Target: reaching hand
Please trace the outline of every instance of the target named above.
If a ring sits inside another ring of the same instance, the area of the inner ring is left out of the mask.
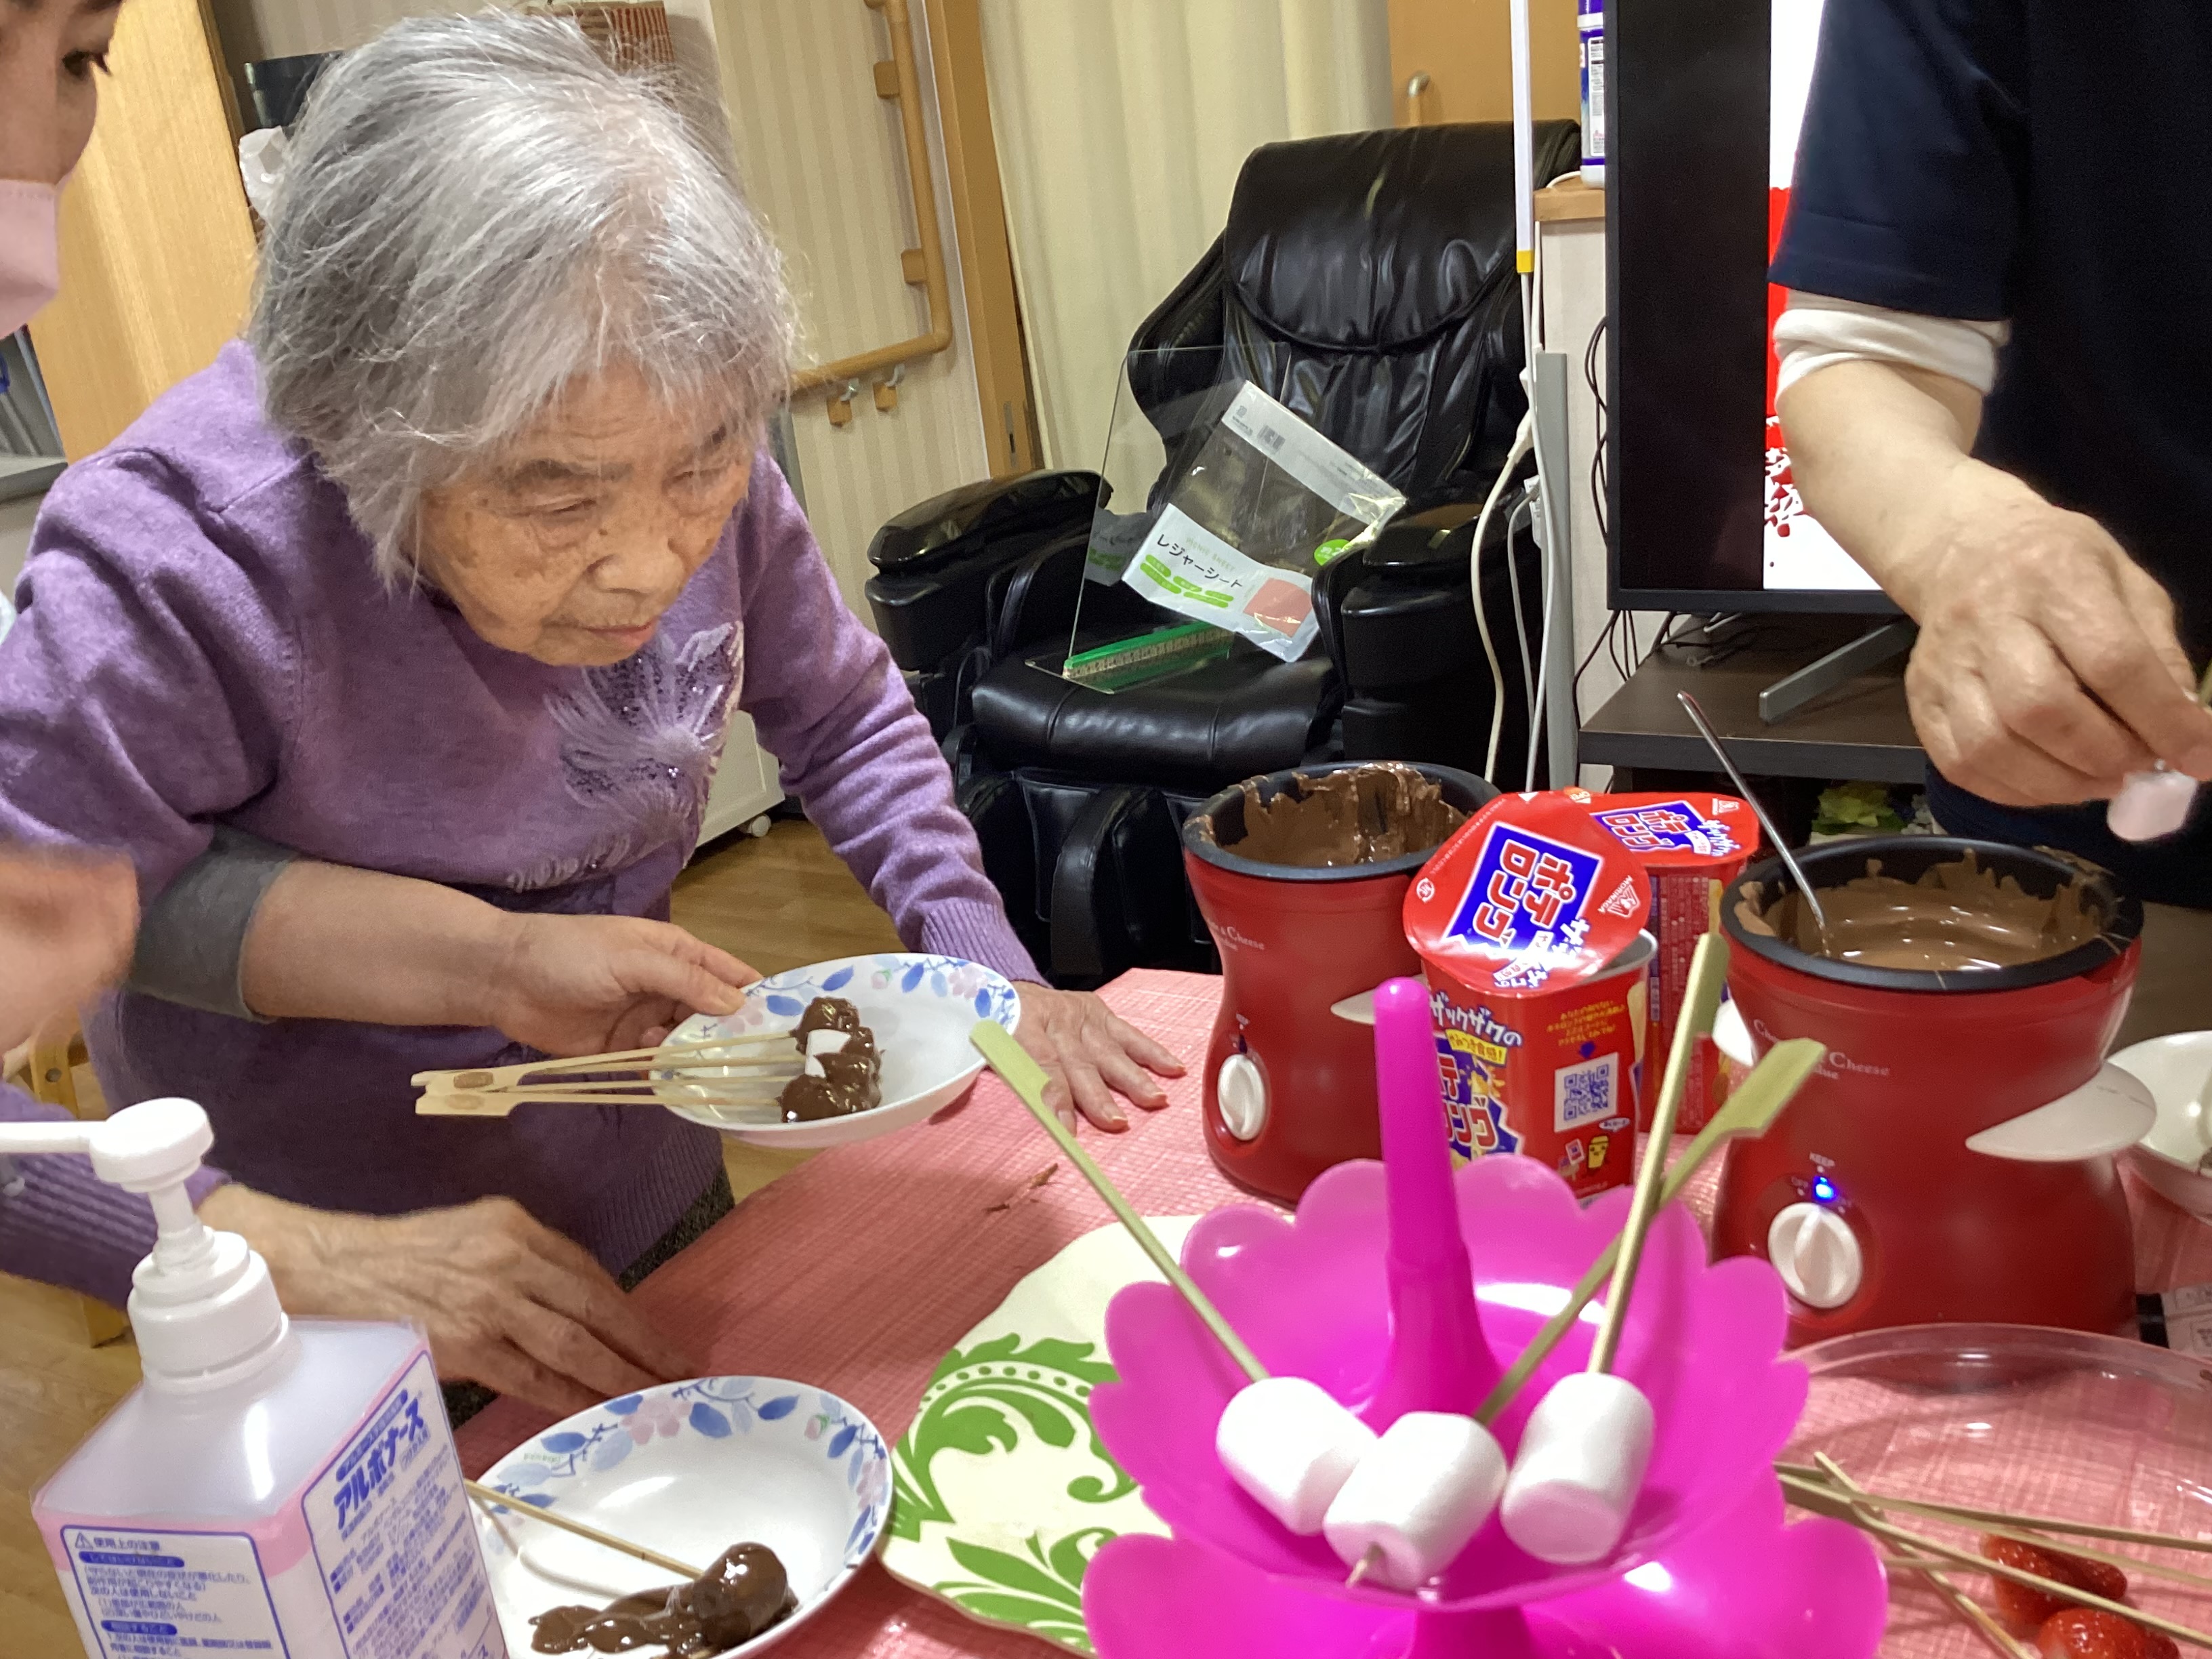
[[[1166,1105],[1166,1096],[1148,1073],[1176,1078],[1183,1074],[1184,1066],[1162,1045],[1120,1018],[1094,994],[1060,991],[1031,982],[1020,985],[1021,1016],[1017,1036],[1023,1047],[1042,1064],[1050,1080],[1044,1098],[1064,1122],[1074,1127],[1073,1105],[1101,1129],[1126,1129],[1127,1121],[1111,1096],[1117,1091],[1148,1111]]]
[[[291,1315],[373,1320],[411,1320],[424,1326],[441,1378],[472,1381],[563,1416],[612,1397],[696,1374],[693,1359],[637,1313],[608,1273],[580,1247],[535,1221],[518,1205],[502,1197],[387,1218],[319,1212],[232,1185],[216,1188],[199,1207],[207,1224],[242,1235],[269,1264],[281,1302]]]
[[[1922,627],[1905,678],[1914,722],[1937,769],[1954,782],[1997,802],[2017,805],[2066,804],[2112,797],[2125,774],[2160,760],[2201,780],[2212,778],[2212,715],[2195,704],[2195,678],[2175,633],[2173,605],[2165,591],[2094,520],[2050,506],[2017,481],[1988,468],[1966,464],[1951,474],[1953,496],[1941,503],[1938,551],[1902,598]]]
[[[525,915],[514,918],[515,931],[489,990],[493,1024],[508,1037],[556,1056],[575,1056],[654,1045],[693,1012],[725,1015],[738,1008],[741,989],[762,976],[744,963],[673,925],[635,917]]]
[[[135,873],[126,860],[97,860],[15,850],[0,851],[0,1051],[13,1048],[123,975],[130,962],[138,916]]]

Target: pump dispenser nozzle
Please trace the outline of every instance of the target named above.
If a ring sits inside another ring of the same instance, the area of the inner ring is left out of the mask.
[[[265,1263],[239,1236],[211,1231],[196,1216],[185,1186],[214,1140],[205,1112],[193,1101],[167,1097],[134,1105],[99,1121],[0,1123],[0,1156],[50,1153],[86,1153],[101,1180],[149,1197],[158,1225],[155,1248],[136,1268],[128,1307],[147,1386],[172,1392],[194,1392],[222,1386],[251,1374],[277,1352],[289,1328]]]

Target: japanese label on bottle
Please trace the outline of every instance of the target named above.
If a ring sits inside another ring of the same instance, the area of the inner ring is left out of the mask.
[[[207,1654],[282,1655],[287,1652],[253,1542],[243,1534],[156,1532],[71,1526],[59,1534],[100,1659],[159,1659]]]
[[[1688,799],[1672,799],[1616,807],[1593,807],[1593,817],[1630,851],[1641,855],[1670,853],[1692,853],[1704,858],[1731,858],[1741,850],[1728,825],[1703,813]]]
[[[302,1505],[323,1584],[349,1659],[502,1659],[505,1653],[432,1362],[424,1353],[371,1412],[358,1433],[307,1489]]]

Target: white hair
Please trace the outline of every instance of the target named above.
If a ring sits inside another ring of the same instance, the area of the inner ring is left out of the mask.
[[[570,21],[489,13],[402,22],[343,58],[318,80],[295,135],[264,242],[250,330],[270,422],[304,441],[346,497],[387,581],[409,580],[418,501],[524,431],[574,377],[627,366],[669,405],[718,404],[748,423],[763,419],[787,392],[795,330],[780,254],[744,200],[718,112],[663,79],[610,66]]]

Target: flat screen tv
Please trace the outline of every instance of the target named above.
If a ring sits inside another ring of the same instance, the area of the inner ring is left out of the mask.
[[[1766,264],[1784,219],[1798,134],[1814,57],[1822,0],[1633,0],[1607,9],[1607,449],[1610,604],[1618,610],[1894,613],[1894,606],[1799,502],[1775,409],[1771,329],[1784,295],[1765,282]]]

